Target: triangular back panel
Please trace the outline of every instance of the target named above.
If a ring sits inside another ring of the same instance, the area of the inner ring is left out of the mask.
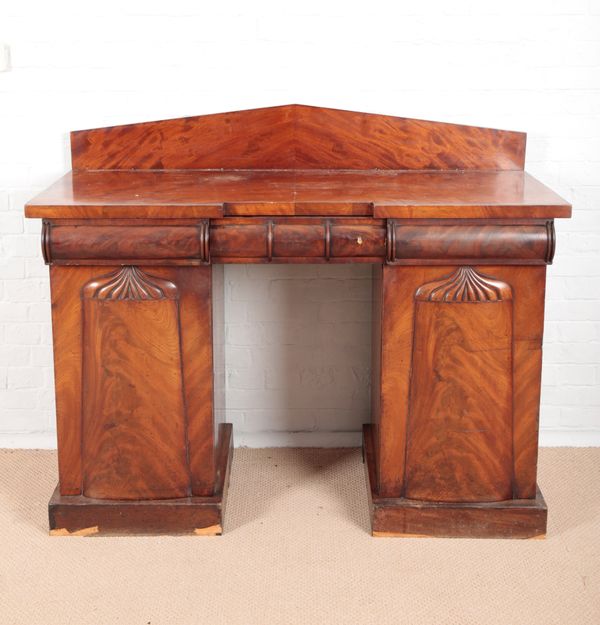
[[[95,129],[73,132],[71,136],[73,169],[235,169],[462,170],[523,170],[526,138],[524,133],[298,105],[282,106]]]

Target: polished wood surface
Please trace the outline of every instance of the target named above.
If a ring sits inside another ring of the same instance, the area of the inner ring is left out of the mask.
[[[60,263],[64,261],[74,260],[80,262],[101,260],[112,261],[132,260],[137,262],[150,259],[153,263],[164,263],[188,261],[208,262],[208,221],[201,221],[193,224],[177,224],[161,226],[114,224],[116,225],[72,225],[61,223],[52,225],[45,222],[45,254],[47,262]]]
[[[60,486],[50,502],[50,528],[57,535],[92,535],[98,533],[221,533],[231,446],[231,426],[222,423],[225,412],[223,263],[371,263],[373,269],[372,403],[364,438],[373,534],[379,536],[539,537],[545,533],[547,508],[536,484],[541,363],[546,265],[552,263],[555,247],[554,218],[570,216],[571,205],[524,171],[525,135],[521,133],[292,105],[83,131],[72,133],[73,170],[26,205],[26,215],[43,219],[42,252],[50,267],[54,344]]]
[[[60,265],[111,264],[118,262],[125,264],[196,265],[212,262],[229,263],[306,262],[314,263],[383,262],[395,265],[438,264],[450,261],[456,264],[491,263],[500,262],[513,265],[545,265],[552,261],[555,245],[554,226],[552,220],[380,220],[363,217],[238,217],[213,220],[157,220],[153,226],[147,220],[141,224],[135,220],[107,220],[90,223],[75,220],[45,221],[43,225],[43,248],[46,261]]]
[[[416,294],[422,286],[438,281],[442,283],[457,270],[456,266],[376,266],[374,268],[374,339],[378,357],[374,364],[373,392],[377,398],[377,405],[373,412],[373,434],[376,456],[378,460],[378,489],[381,496],[398,497],[403,493],[406,467],[407,427],[411,413],[410,404],[417,401],[411,381],[416,326],[424,321],[418,318]],[[514,461],[514,488],[516,496],[523,498],[535,496],[537,456],[538,414],[541,378],[541,344],[543,329],[543,308],[545,285],[545,267],[491,265],[473,267],[474,271],[503,282],[511,287],[513,312],[513,354],[512,377],[514,383],[512,400]],[[469,370],[458,360],[461,373],[460,384],[482,384],[484,374],[473,369],[469,378],[465,375]],[[478,407],[479,393],[465,393],[461,404],[463,417]],[[430,401],[431,385],[424,385],[422,401]],[[454,333],[463,331],[460,316],[452,327]],[[471,308],[465,314],[464,324],[470,324]],[[447,418],[451,418],[454,412],[449,409]],[[476,431],[470,437],[480,437]],[[500,414],[494,406],[493,414]]]
[[[82,456],[81,452],[83,396],[82,383],[83,337],[83,302],[80,289],[98,274],[98,267],[59,267],[50,265],[50,279],[53,343],[58,460],[59,482],[61,495],[77,495],[81,494],[82,474]]]
[[[513,304],[511,287],[503,282],[482,274],[469,267],[461,267],[451,274],[419,287],[415,294],[415,317],[409,403],[408,410],[405,481],[403,495],[410,499],[429,501],[468,502],[500,501],[511,499],[513,494],[512,421],[513,378],[512,363]]]
[[[381,218],[548,218],[570,216],[570,204],[524,171],[454,171],[450,172],[366,171],[113,171],[100,171],[76,171],[66,175],[27,204],[26,216],[52,219],[133,218],[216,218],[229,215],[370,216]]]
[[[423,537],[470,538],[511,538],[521,539],[532,538],[537,539],[545,537],[547,522],[547,506],[539,489],[529,498],[490,502],[441,502],[417,501],[402,497],[389,497],[381,496],[377,489],[376,474],[376,461],[371,424],[366,424],[364,428],[364,439],[363,452],[368,489],[372,534],[376,537],[398,537],[419,538]]]
[[[471,264],[475,261],[492,263],[501,262],[508,264],[528,265],[532,264],[545,265],[552,260],[554,253],[555,235],[552,221],[526,223],[502,222],[490,224],[490,220],[468,221],[438,220],[434,223],[424,222],[388,220],[388,227],[390,231],[390,242],[387,260],[389,264],[437,264],[450,261],[457,264]]]
[[[64,496],[57,487],[49,502],[49,518],[50,534],[56,536],[135,535],[187,534],[198,536],[213,536],[223,534],[223,518],[227,495],[233,449],[231,424],[222,424],[219,428],[219,443],[216,456],[217,480],[212,494],[208,496],[193,496],[171,499],[114,500],[93,498],[80,495]]]
[[[62,496],[87,492],[96,498],[134,499],[152,491],[154,497],[165,498],[167,492],[177,492],[177,498],[189,494],[204,496],[212,494],[215,480],[215,436],[213,403],[212,276],[211,267],[64,267],[52,265],[51,274],[60,488]]]
[[[187,440],[180,344],[179,294],[176,284],[127,266],[90,282],[83,287],[83,394],[85,398],[82,417],[83,494],[88,497],[106,499],[160,499],[184,497],[191,494],[190,474],[187,457]],[[155,371],[160,371],[161,393],[156,393]],[[127,414],[126,420],[118,417]]]
[[[507,131],[300,105],[287,105],[276,107],[216,114],[73,132],[71,136],[73,169],[360,169],[415,169],[419,170],[462,169],[522,169],[525,155],[525,133]]]

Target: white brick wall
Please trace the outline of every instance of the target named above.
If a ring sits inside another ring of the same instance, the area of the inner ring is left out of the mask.
[[[74,129],[295,102],[526,131],[528,135],[527,169],[574,203],[574,220],[558,222],[558,251],[549,275],[542,405],[543,444],[600,444],[600,7],[600,0],[474,0],[352,3],[305,0],[301,3],[164,1],[43,2],[7,0],[0,5],[0,42],[10,46],[12,68],[0,76],[0,445],[52,446],[54,417],[47,272],[40,255],[38,221],[22,221],[23,203],[69,168],[68,131]],[[238,444],[343,444],[358,440],[354,432],[368,414],[369,277],[364,267],[227,266],[226,271],[228,416],[235,424]]]
[[[228,419],[233,422],[238,443],[252,445],[269,444],[355,444],[362,425],[369,416],[370,335],[371,323],[371,267],[348,265],[242,265],[225,267],[227,392],[226,396]]]

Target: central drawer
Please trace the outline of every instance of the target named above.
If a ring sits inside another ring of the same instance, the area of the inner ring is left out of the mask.
[[[212,262],[262,262],[266,261],[297,262],[343,262],[354,258],[356,262],[381,262],[386,256],[386,229],[383,221],[366,223],[349,220],[324,219],[308,222],[292,223],[288,220],[267,220],[236,223],[217,221],[211,223],[210,232],[210,253]]]

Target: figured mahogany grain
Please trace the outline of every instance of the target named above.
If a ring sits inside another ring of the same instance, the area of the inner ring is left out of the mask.
[[[83,289],[83,393],[84,399],[82,417],[83,491],[84,496],[100,499],[160,499],[184,497],[191,494],[180,338],[179,292],[176,285],[134,268],[125,267],[90,281]]]
[[[373,298],[378,301],[375,331],[373,339],[378,341],[378,345],[374,346],[374,354],[379,357],[373,370],[372,393],[380,398],[374,402],[374,436],[376,443],[375,456],[377,460],[378,491],[381,496],[400,496],[403,487],[405,471],[406,432],[410,381],[414,317],[414,295],[418,287],[445,274],[437,267],[412,267],[383,265],[382,270],[376,269],[377,278],[373,284],[374,289]]]
[[[83,304],[80,293],[83,286],[98,274],[98,267],[70,267],[50,266],[51,299],[57,436],[59,483],[59,490],[62,495],[80,495],[82,485],[81,422],[82,406],[84,399],[82,389],[82,362],[83,332],[82,328]]]
[[[571,216],[571,205],[524,171],[525,135],[521,133],[295,105],[278,107],[82,131],[72,133],[72,171],[26,205],[26,216],[43,218],[42,249],[51,272],[60,486],[50,505],[51,526],[60,533],[125,532],[129,531],[219,533],[223,524],[221,490],[230,457],[224,431],[223,272],[214,263],[374,263],[372,426],[364,430],[374,535],[498,536],[539,536],[545,532],[546,509],[536,484],[537,446],[545,272],[555,253],[554,218]]]
[[[522,169],[525,151],[525,137],[523,133],[292,104],[282,106],[79,131],[71,133],[73,169],[249,169],[253,168],[288,169]]]
[[[416,294],[415,317],[408,416],[406,461],[404,495],[408,498],[426,501],[479,502],[512,499],[513,465],[512,449],[513,371],[512,347],[513,319],[512,294],[509,285],[489,279],[469,269],[461,268],[452,275],[419,288]]]
[[[280,217],[227,218],[220,220],[185,220],[145,225],[133,220],[111,220],[90,224],[84,220],[57,220],[44,222],[44,247],[46,261],[58,264],[130,264],[197,265],[212,260],[218,262],[288,262],[329,262],[386,261],[391,264],[442,264],[449,261],[462,265],[487,262],[521,265],[545,264],[551,261],[554,250],[554,230],[552,221],[516,220],[511,221],[405,220],[388,220],[386,229],[385,221],[371,218],[278,216]]]
[[[204,260],[205,256],[202,239],[204,222],[199,222],[194,225],[182,225],[161,227],[141,225],[132,226],[118,225],[108,226],[66,225],[59,223],[50,227],[48,237],[48,255],[53,262],[72,259],[81,260],[140,260],[151,259],[155,261],[195,259]]]
[[[212,398],[209,394],[208,401],[202,396],[198,403],[199,414],[203,414],[205,421],[198,419],[195,433],[191,437],[191,446],[199,445],[198,441],[206,440],[209,445],[211,435],[216,460],[215,467],[217,474],[212,481],[215,485],[224,476],[219,476],[219,449],[223,449],[221,439],[224,429],[231,429],[231,424],[225,424],[226,404],[226,383],[225,351],[226,343],[225,312],[225,268],[223,264],[207,267],[206,278],[210,280],[210,291],[197,302],[209,309],[211,322],[212,340],[201,339],[205,346],[203,350],[190,348],[190,359],[196,354],[198,367],[197,371],[198,377],[196,382],[190,380],[186,388],[194,389],[196,385],[206,384],[206,379],[211,377],[211,373],[206,370],[208,361],[212,362]],[[201,471],[206,472],[206,457],[201,454],[196,457],[192,454],[193,477],[198,485],[197,476],[201,475]],[[190,278],[195,284],[199,283],[194,274],[190,274]],[[204,350],[212,350],[211,359]],[[201,334],[204,323],[197,327]],[[194,393],[194,400],[201,393]],[[211,480],[207,479],[206,484],[210,486]],[[201,490],[197,489],[193,492],[200,494]],[[212,420],[213,428],[209,427]]]
[[[294,148],[292,135],[294,107],[272,107],[236,112],[215,114],[78,131],[70,133],[73,169],[167,169],[256,168],[261,167],[294,168]]]
[[[522,169],[524,160],[526,135],[522,133],[378,115],[323,108],[297,106],[295,132],[296,144],[296,167],[360,169],[416,169],[420,170],[485,169]]]
[[[515,498],[532,498],[536,496],[536,486],[539,422],[539,411],[541,388],[542,347],[544,318],[546,267],[510,267],[496,265],[485,268],[485,272],[495,276],[511,285],[513,294],[514,318],[514,398],[513,421],[515,480]]]
[[[325,235],[324,228],[321,224],[307,225],[299,225],[277,224],[273,236],[273,257],[286,257],[303,256],[316,258],[325,256]]]
[[[217,478],[211,496],[195,496],[175,499],[117,500],[96,499],[83,496],[62,496],[57,487],[48,505],[50,534],[54,536],[78,536],[184,534],[199,536],[220,535],[223,531],[231,462],[233,453],[232,424],[221,424],[219,428],[218,445],[215,455]]]
[[[494,502],[439,502],[417,501],[401,497],[381,496],[377,489],[375,439],[372,424],[364,424],[363,429],[363,451],[371,520],[372,535],[378,537],[430,537],[501,538],[543,538],[546,532],[547,516],[547,508],[541,492],[537,488],[533,497]]]
[[[211,260],[218,263],[255,262],[375,262],[384,260],[386,252],[386,231],[383,221],[364,218],[334,218],[280,217],[272,218],[241,218],[214,221],[210,229],[210,252]]]
[[[406,431],[410,413],[410,377],[415,326],[418,322],[414,297],[420,287],[452,274],[456,267],[398,266],[385,265],[381,269],[381,280],[374,281],[374,299],[381,298],[380,329],[375,337],[379,342],[381,353],[379,364],[374,368],[373,389],[380,394],[373,434],[378,472],[378,492],[381,497],[399,497],[403,491],[406,466],[405,450],[408,444]],[[545,267],[527,267],[491,265],[473,267],[476,271],[495,278],[509,285],[512,293],[513,311],[513,432],[512,436],[515,498],[535,498],[537,459],[537,445],[541,375],[541,344],[543,329],[543,315]],[[471,369],[471,381],[466,379],[460,383],[476,388],[479,373]],[[474,399],[465,394],[465,408]]]
[[[269,255],[268,244],[268,222],[235,225],[232,227],[225,224],[216,224],[211,227],[211,239],[210,244],[211,258],[242,258],[267,259]]]
[[[347,216],[355,212],[381,218],[546,218],[570,216],[570,204],[523,171],[458,171],[454,172],[368,171],[191,171],[75,171],[66,175],[26,205],[26,216],[61,219],[78,218],[216,218],[224,216],[224,205],[228,214],[255,215],[300,215],[314,214]]]
[[[373,264],[371,273],[372,277],[371,333],[371,409],[369,429],[370,440],[369,449],[372,461],[367,468],[372,474],[369,482],[375,491],[379,492],[381,480],[380,475],[380,470],[382,459],[381,423],[382,413],[382,381],[383,373],[382,366],[383,336],[383,264]],[[404,457],[401,461],[403,467]]]
[[[518,264],[546,264],[551,255],[553,240],[552,225],[544,223],[515,225],[503,224],[488,225],[483,223],[459,223],[417,224],[393,221],[391,225],[394,229],[393,238],[393,255],[390,262],[420,263],[425,262],[439,263],[442,259],[449,262],[471,262],[475,259],[486,259]]]
[[[371,225],[364,224],[342,225],[338,225],[334,222],[331,226],[331,256],[341,258],[345,257],[349,258],[364,257],[376,258],[379,257],[384,258],[386,250],[386,230],[384,225],[376,222]]]
[[[208,496],[214,493],[217,467],[215,456],[218,443],[218,423],[215,425],[214,402],[215,381],[213,375],[213,320],[212,297],[223,299],[223,282],[216,281],[215,287],[219,291],[213,292],[213,268],[207,265],[195,267],[152,268],[152,272],[177,284],[180,294],[181,346],[183,363],[184,385],[184,395],[187,419],[187,433],[192,494],[196,496]]]

